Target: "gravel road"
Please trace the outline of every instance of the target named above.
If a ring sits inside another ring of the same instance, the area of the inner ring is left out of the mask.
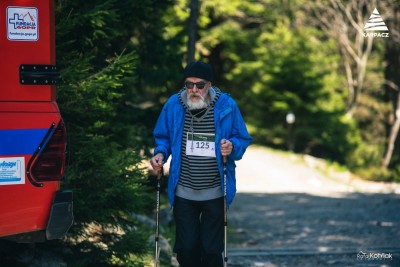
[[[400,185],[365,181],[355,178],[349,173],[336,171],[327,167],[324,162],[310,156],[290,155],[251,145],[242,160],[237,162],[237,195],[228,212],[229,227],[229,266],[313,266],[400,266]]]

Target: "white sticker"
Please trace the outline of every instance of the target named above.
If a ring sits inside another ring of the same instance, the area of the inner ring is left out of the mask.
[[[39,38],[38,28],[39,30],[38,21],[38,9],[34,7],[7,7],[7,36],[8,40],[19,41],[37,41]]]
[[[198,156],[215,157],[216,157],[215,150],[215,135],[213,134],[195,133],[189,133],[188,131],[187,135],[186,148],[186,155]]]
[[[9,157],[7,158],[0,158],[0,185],[23,184],[25,184],[25,161],[24,157]]]

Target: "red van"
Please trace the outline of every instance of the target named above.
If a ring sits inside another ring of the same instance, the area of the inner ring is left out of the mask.
[[[0,0],[0,240],[9,240],[19,243],[31,243],[60,238],[65,235],[73,222],[72,203],[72,191],[60,191],[60,181],[63,177],[66,157],[66,129],[56,102],[56,86],[58,74],[55,64],[55,33],[54,0]]]

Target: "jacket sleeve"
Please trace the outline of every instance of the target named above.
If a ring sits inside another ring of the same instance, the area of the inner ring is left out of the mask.
[[[164,155],[164,162],[166,162],[171,153],[171,144],[170,133],[168,125],[168,110],[169,108],[168,101],[164,106],[160,114],[154,129],[153,133],[155,140],[156,146],[154,150],[154,155],[161,153]]]
[[[234,160],[240,160],[243,156],[247,148],[250,144],[253,139],[249,134],[243,118],[237,105],[233,100],[232,109],[233,120],[232,125],[232,131],[229,139],[233,145],[233,151],[229,157]]]

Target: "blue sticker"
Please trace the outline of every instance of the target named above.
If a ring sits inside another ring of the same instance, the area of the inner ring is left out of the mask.
[[[23,157],[9,157],[7,158],[0,158],[0,185],[23,184],[25,183],[25,158]]]

